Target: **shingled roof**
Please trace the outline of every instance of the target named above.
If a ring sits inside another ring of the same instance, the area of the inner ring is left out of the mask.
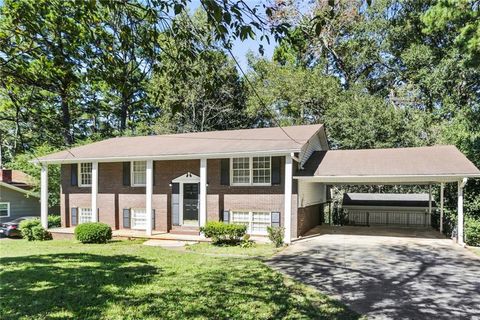
[[[322,124],[311,125],[265,128],[189,133],[113,138],[55,153],[40,158],[35,162],[46,162],[55,163],[100,160],[114,160],[151,158],[166,159],[197,158],[201,156],[212,157],[233,154],[263,153],[267,154],[280,153],[300,152],[302,147],[310,138],[324,128]]]
[[[375,182],[376,177],[380,183],[382,177],[389,177],[393,180],[400,177],[410,180],[425,177],[428,181],[428,177],[480,177],[480,170],[459,151],[454,145],[440,145],[439,146],[404,148],[378,149],[346,150],[332,150],[315,152],[306,163],[303,170],[298,171],[296,176],[300,178],[314,177],[319,181],[345,182],[361,180]]]

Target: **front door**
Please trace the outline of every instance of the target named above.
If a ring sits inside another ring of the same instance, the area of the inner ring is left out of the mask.
[[[199,224],[198,200],[199,200],[199,183],[184,183],[183,186],[183,225],[187,225],[198,226]]]

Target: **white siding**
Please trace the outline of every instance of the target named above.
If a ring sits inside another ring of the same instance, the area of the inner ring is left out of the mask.
[[[298,207],[305,207],[316,204],[326,202],[326,185],[324,184],[312,182],[306,182],[299,179],[298,186]]]

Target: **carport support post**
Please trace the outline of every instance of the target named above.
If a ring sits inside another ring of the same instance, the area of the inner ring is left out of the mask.
[[[41,188],[40,193],[40,199],[41,211],[40,209],[41,217],[41,224],[43,228],[47,229],[48,227],[48,168],[46,164],[41,164],[41,168],[40,185]]]
[[[288,154],[285,158],[285,185],[284,198],[285,196],[284,203],[285,207],[284,208],[284,224],[285,232],[284,241],[287,245],[291,243],[291,230],[292,208],[292,182],[293,177],[292,166],[292,156]]]
[[[151,237],[153,228],[152,224],[153,216],[152,202],[153,186],[153,160],[147,160],[146,165],[146,221],[146,234]]]
[[[459,181],[458,184],[458,192],[457,213],[457,217],[458,215],[457,224],[457,243],[461,245],[464,245],[464,223],[463,202],[463,190],[465,185],[467,181],[467,178],[463,178],[463,180]]]
[[[440,225],[439,227],[440,233],[443,233],[443,223],[444,205],[444,183],[442,182],[440,186]]]

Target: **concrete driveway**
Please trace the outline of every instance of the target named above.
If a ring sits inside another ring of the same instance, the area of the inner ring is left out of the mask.
[[[421,237],[407,233],[405,237],[387,236],[388,232],[383,232],[373,229],[360,227],[360,234],[326,234],[297,242],[272,259],[269,264],[273,267],[340,300],[356,311],[375,319],[480,319],[480,260],[478,256],[454,244],[448,239],[438,239],[438,232],[429,236],[423,232]]]

